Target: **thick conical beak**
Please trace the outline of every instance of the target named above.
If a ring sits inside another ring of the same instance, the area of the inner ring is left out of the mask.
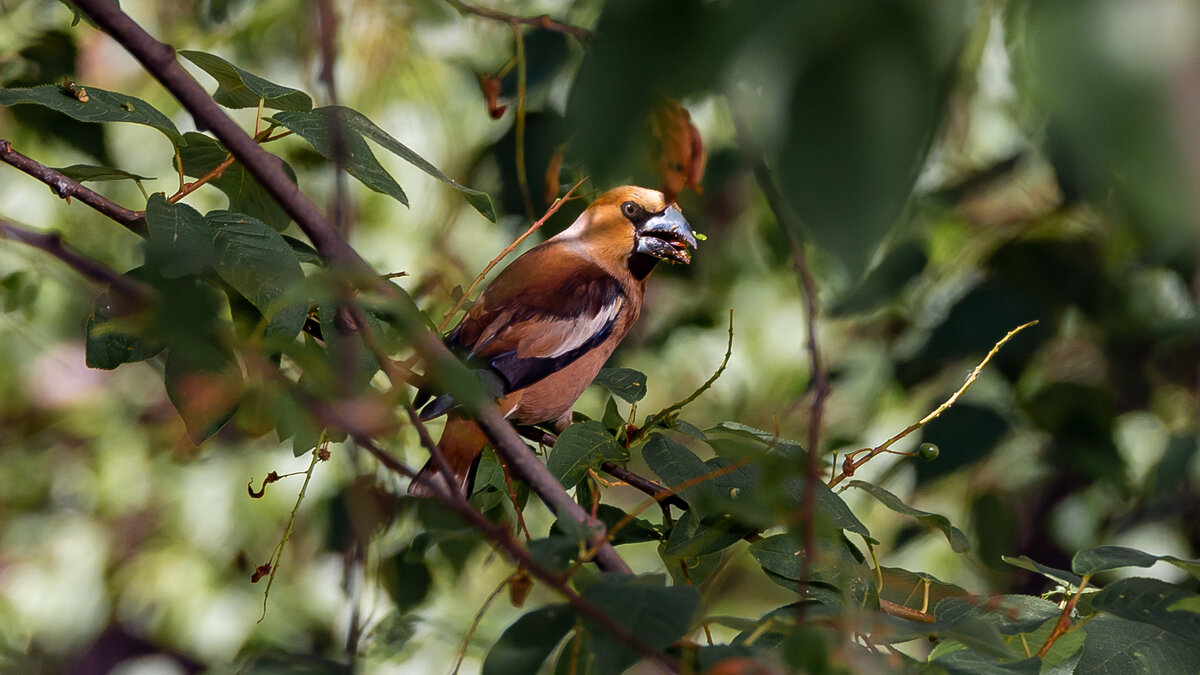
[[[690,263],[690,251],[699,245],[692,230],[677,206],[671,205],[662,212],[650,217],[637,228],[635,251],[671,262],[685,264]]]

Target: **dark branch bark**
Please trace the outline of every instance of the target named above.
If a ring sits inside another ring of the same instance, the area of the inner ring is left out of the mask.
[[[388,297],[396,297],[396,288],[384,281],[348,243],[312,201],[287,177],[278,158],[265,151],[228,116],[177,62],[172,48],[156,40],[109,0],[78,0],[75,4],[133,55],[193,116],[199,128],[210,130],[309,237],[314,246],[334,271],[365,283]],[[471,412],[493,445],[515,471],[553,511],[594,527],[598,524],[571,498],[493,406],[485,405]],[[435,334],[423,329],[412,337],[412,346],[427,364],[454,357]],[[596,561],[603,570],[628,574],[633,572],[607,543],[597,552]]]
[[[71,250],[64,245],[59,235],[38,232],[21,227],[0,219],[0,239],[7,239],[20,242],[43,251],[57,258],[87,278],[98,283],[107,285],[116,293],[139,304],[146,304],[153,296],[153,291],[148,287],[130,278],[120,274],[94,259]]]
[[[52,188],[59,197],[65,199],[75,198],[139,235],[146,235],[145,212],[127,209],[55,170],[45,166],[13,149],[9,140],[0,139],[0,160],[39,180]]]

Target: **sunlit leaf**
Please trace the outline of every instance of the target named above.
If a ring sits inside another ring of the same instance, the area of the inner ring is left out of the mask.
[[[1067,587],[1078,587],[1082,581],[1081,577],[1073,573],[1043,565],[1025,556],[1011,557],[1003,555],[1002,560],[1008,564],[1038,573]]]
[[[56,170],[79,183],[124,180],[130,180],[135,182],[155,180],[155,178],[137,175],[123,170],[114,168],[81,164],[70,165]]]
[[[34,87],[0,89],[0,105],[11,106],[26,104],[36,104],[63,113],[76,120],[91,123],[114,122],[126,122],[149,126],[158,130],[168,137],[175,145],[182,145],[186,142],[173,123],[167,117],[145,101],[134,97],[84,85],[87,101],[81,101],[78,96],[65,91],[57,85],[48,84]]]
[[[1072,559],[1072,570],[1079,574],[1091,574],[1124,567],[1149,567],[1160,561],[1169,563],[1186,571],[1200,580],[1200,561],[1183,559],[1168,555],[1157,556],[1132,548],[1117,546],[1101,546],[1080,551]]]
[[[894,494],[876,485],[862,481],[855,480],[848,483],[849,486],[864,490],[890,509],[898,513],[913,517],[927,526],[941,531],[946,537],[952,549],[958,553],[964,553],[970,550],[970,546],[965,534],[953,525],[943,516],[919,510],[906,505]]]
[[[199,51],[182,50],[177,53],[191,61],[217,80],[219,85],[217,90],[213,95],[213,99],[227,108],[257,108],[261,99],[265,108],[280,110],[304,111],[312,109],[312,100],[306,93],[292,88],[276,84],[239,68],[219,56]]]
[[[328,159],[342,162],[346,171],[373,190],[391,196],[407,206],[408,200],[402,188],[379,162],[364,139],[368,138],[435,178],[462,192],[473,207],[491,221],[495,221],[496,215],[490,198],[487,194],[459,184],[355,110],[339,106],[329,106],[308,111],[287,111],[274,114],[273,119],[304,138],[320,153]],[[343,147],[337,148],[339,140]]]

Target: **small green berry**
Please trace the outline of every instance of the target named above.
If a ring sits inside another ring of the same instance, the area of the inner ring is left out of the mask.
[[[927,442],[920,444],[917,450],[917,455],[922,459],[926,461],[934,461],[939,455],[940,451],[937,445],[932,443]]]

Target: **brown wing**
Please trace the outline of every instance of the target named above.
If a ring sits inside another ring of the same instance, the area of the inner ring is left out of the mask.
[[[506,394],[533,384],[572,363],[605,341],[611,333],[628,301],[619,281],[595,264],[573,254],[551,241],[536,247],[520,257],[501,272],[446,340],[451,349],[467,360],[498,374],[502,381],[499,394]],[[435,417],[452,408],[454,402],[442,397],[431,403],[422,416]]]

